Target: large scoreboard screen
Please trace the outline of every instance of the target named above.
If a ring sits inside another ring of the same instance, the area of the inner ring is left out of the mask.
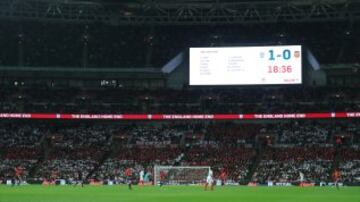
[[[286,46],[262,46],[240,47],[218,47],[196,48],[190,48],[190,66],[189,71],[190,77],[189,79],[190,85],[262,85],[285,84],[302,84],[302,50],[300,45],[288,45]]]

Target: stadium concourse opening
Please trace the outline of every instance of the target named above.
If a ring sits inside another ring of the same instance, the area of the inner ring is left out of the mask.
[[[325,1],[305,0],[175,0],[85,0],[54,1],[50,0],[0,0],[0,202],[131,201],[196,201],[293,202],[302,201],[331,202],[335,201],[360,202],[360,1],[350,0]]]

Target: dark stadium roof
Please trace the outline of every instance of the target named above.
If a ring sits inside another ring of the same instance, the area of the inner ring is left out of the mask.
[[[222,3],[227,2],[267,2],[272,1],[272,2],[276,1],[277,2],[281,2],[281,0],[279,1],[273,0],[72,0],[75,2],[81,2],[79,1],[88,2],[95,2],[114,3],[133,3],[137,2],[144,3],[154,2],[155,3],[168,3],[166,4],[174,3],[178,4],[179,3],[214,3],[218,2]],[[282,0],[285,4],[286,3],[290,1],[286,1]],[[304,0],[307,1],[309,1],[308,0]]]
[[[226,2],[282,2],[285,4],[291,2],[313,2],[315,3],[320,1],[316,0],[72,0],[75,1],[90,1],[94,2],[121,3],[127,2],[130,3],[139,2],[146,3],[144,2],[164,3],[207,3]],[[333,3],[338,2],[345,2],[349,0],[326,0],[322,2],[326,2]]]

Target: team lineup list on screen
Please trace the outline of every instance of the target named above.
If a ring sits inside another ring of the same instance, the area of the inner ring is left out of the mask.
[[[301,46],[297,45],[293,45],[291,46],[264,46],[242,47],[221,47],[199,48],[190,48],[190,85],[261,85],[284,84],[302,84],[302,61]]]

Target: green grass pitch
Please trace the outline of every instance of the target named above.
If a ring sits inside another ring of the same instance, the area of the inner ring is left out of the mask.
[[[254,187],[238,186],[216,187],[215,191],[204,191],[202,186],[178,186],[150,187],[141,187],[134,186],[133,190],[128,190],[126,186],[87,186],[83,187],[61,186],[49,186],[47,187],[39,185],[19,186],[12,187],[0,185],[0,202],[132,202],[136,201],[147,202],[234,202],[238,201],[245,202],[360,202],[360,187],[343,187],[338,190],[333,187],[308,187],[304,188],[296,187]]]

